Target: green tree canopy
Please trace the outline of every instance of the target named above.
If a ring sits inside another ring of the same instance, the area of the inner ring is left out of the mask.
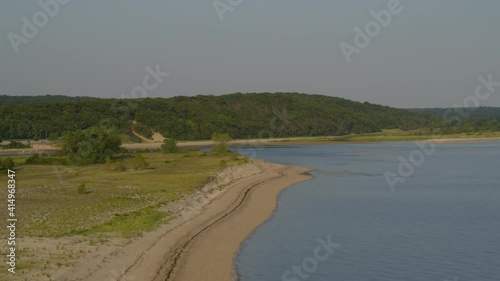
[[[228,144],[232,139],[229,134],[225,133],[214,133],[212,136],[213,143],[212,150],[214,152],[217,154],[221,154],[226,153],[229,151],[229,144]]]
[[[63,135],[62,141],[60,145],[62,151],[67,154],[72,162],[76,164],[81,164],[100,163],[104,162],[106,158],[111,158],[113,154],[119,151],[121,143],[120,137],[118,132],[115,128],[111,128],[102,126],[92,127],[85,130],[77,130],[73,132],[65,132]]]
[[[177,145],[175,140],[171,139],[165,139],[162,145],[161,146],[162,151],[165,153],[173,153],[177,151]]]

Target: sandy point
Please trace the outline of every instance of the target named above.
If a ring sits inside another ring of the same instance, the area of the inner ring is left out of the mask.
[[[215,217],[208,225],[194,233],[179,249],[176,255],[172,257],[174,261],[164,273],[163,278],[158,280],[206,280],[233,281],[235,273],[233,266],[233,260],[239,249],[241,244],[254,230],[271,216],[277,206],[277,199],[280,192],[289,186],[310,179],[307,169],[298,167],[277,165],[273,165],[266,171],[265,176],[251,183],[249,182],[240,187],[233,190],[241,193],[232,195],[236,198],[224,212]]]

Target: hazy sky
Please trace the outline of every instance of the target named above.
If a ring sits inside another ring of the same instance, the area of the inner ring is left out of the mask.
[[[348,63],[339,46],[343,42],[354,46],[355,26],[362,28],[374,18],[369,11],[387,10],[389,0],[300,0],[220,0],[221,6],[233,3],[232,11],[225,12],[221,20],[211,0],[126,0],[104,1],[100,0],[70,1],[49,17],[47,25],[43,27],[43,10],[37,1],[1,0],[0,8],[0,94],[17,95],[54,94],[107,97],[130,95],[133,88],[141,85],[149,66],[171,74],[146,94],[151,97],[170,97],[179,95],[220,94],[239,92],[290,91],[329,95],[399,107],[448,107],[463,103],[464,99],[473,94],[479,82],[477,77],[492,74],[494,81],[500,81],[500,0],[401,0],[400,13],[392,15],[391,20],[359,53],[351,56],[352,61]],[[11,43],[12,35],[23,36],[23,16],[33,23],[33,15],[37,15],[41,28],[19,45],[17,55]],[[500,106],[500,87],[489,99],[481,101],[481,105]]]

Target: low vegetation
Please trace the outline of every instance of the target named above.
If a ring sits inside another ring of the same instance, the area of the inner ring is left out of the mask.
[[[384,130],[381,132],[366,134],[349,135],[345,136],[335,137],[330,140],[341,142],[378,142],[401,141],[406,141],[421,140],[434,139],[465,138],[479,138],[500,137],[500,132],[488,131],[476,132],[462,133],[436,134],[429,130],[413,130],[409,131],[397,130]]]
[[[0,145],[1,148],[4,149],[19,149],[30,148],[30,145],[28,144],[24,144],[20,142],[16,141],[12,140],[14,141],[10,141],[10,143],[5,145]]]
[[[12,158],[8,157],[6,158],[0,158],[0,171],[5,170],[12,169],[14,166],[14,162]]]
[[[226,133],[214,133],[212,136],[213,143],[212,147],[212,151],[218,155],[223,154],[229,152],[229,142],[233,139]]]
[[[161,146],[162,151],[165,153],[173,153],[177,151],[177,144],[175,140],[171,139],[165,139],[162,145]]]
[[[19,220],[19,237],[57,237],[71,235],[90,235],[107,231],[111,235],[127,236],[138,235],[144,231],[148,231],[171,218],[171,215],[160,208],[194,191],[210,180],[213,175],[224,167],[241,164],[246,161],[245,157],[230,153],[220,155],[193,150],[166,154],[159,152],[126,153],[115,155],[114,159],[108,158],[106,163],[91,164],[82,166],[60,165],[55,161],[44,163],[44,160],[35,165],[24,164],[30,157],[13,157],[13,163],[18,180],[17,195],[17,208]],[[42,159],[64,159],[56,156],[38,156]],[[6,220],[6,212],[0,212],[0,220]],[[0,196],[6,197],[6,189],[1,189]],[[7,178],[2,174],[0,180]],[[8,160],[2,159],[2,163]]]

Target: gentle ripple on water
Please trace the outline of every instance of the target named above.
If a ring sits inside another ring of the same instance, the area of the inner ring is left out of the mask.
[[[304,166],[315,170],[313,180],[295,185],[282,193],[279,199],[279,206],[273,217],[256,231],[243,245],[235,261],[241,281],[273,281],[282,280],[282,274],[294,265],[301,265],[306,257],[312,256],[317,243],[316,239],[330,235],[333,242],[342,244],[326,261],[318,263],[318,269],[307,274],[310,281],[379,281],[425,280],[448,281],[478,280],[483,281],[500,280],[500,174],[498,170],[500,155],[500,143],[479,143],[439,145],[434,154],[426,158],[424,164],[418,167],[413,175],[397,186],[395,192],[391,192],[383,176],[386,171],[396,172],[399,163],[398,156],[408,157],[409,153],[418,148],[414,142],[377,144],[297,146],[293,147],[266,148],[259,151],[257,157],[273,162]],[[291,275],[288,280],[294,281],[306,279]]]

